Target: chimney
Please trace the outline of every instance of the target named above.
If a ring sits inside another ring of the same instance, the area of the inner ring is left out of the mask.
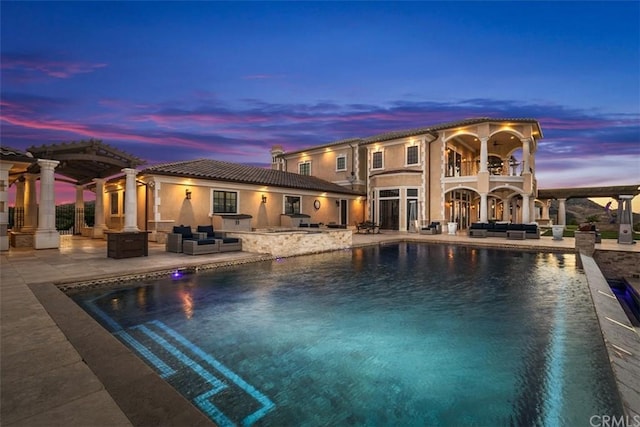
[[[281,145],[273,145],[271,149],[272,163],[272,169],[277,170],[284,171],[286,163],[284,157],[284,151]]]

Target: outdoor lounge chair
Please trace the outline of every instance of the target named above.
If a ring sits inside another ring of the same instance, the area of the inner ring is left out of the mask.
[[[206,233],[193,233],[190,226],[179,225],[181,226],[174,226],[172,232],[167,234],[167,238],[165,248],[167,252],[182,253],[183,251],[183,242],[187,240],[196,240],[203,239],[207,237]]]

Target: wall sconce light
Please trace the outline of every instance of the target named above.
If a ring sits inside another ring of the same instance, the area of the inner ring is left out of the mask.
[[[261,198],[261,202],[264,204],[268,203],[267,202],[267,196],[263,194]]]
[[[336,203],[336,207],[340,207],[340,202],[341,201],[337,200],[334,202]]]
[[[191,198],[192,192],[187,188],[185,191],[185,199],[187,200],[191,200]]]

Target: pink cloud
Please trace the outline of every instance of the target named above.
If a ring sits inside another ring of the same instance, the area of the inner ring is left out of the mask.
[[[94,63],[75,61],[76,62],[63,59],[52,60],[47,58],[31,55],[4,54],[2,57],[1,68],[5,70],[29,73],[41,74],[60,79],[66,79],[78,74],[90,73],[98,69],[106,67],[107,63]],[[20,79],[24,79],[23,75]]]

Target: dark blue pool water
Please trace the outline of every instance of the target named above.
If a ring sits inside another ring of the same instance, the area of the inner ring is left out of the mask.
[[[583,274],[575,268],[575,255],[528,253],[438,245],[400,244],[294,258],[145,283],[129,289],[82,293],[73,298],[219,425],[321,426],[352,425],[415,426],[588,425],[591,415],[622,415],[622,410]]]

